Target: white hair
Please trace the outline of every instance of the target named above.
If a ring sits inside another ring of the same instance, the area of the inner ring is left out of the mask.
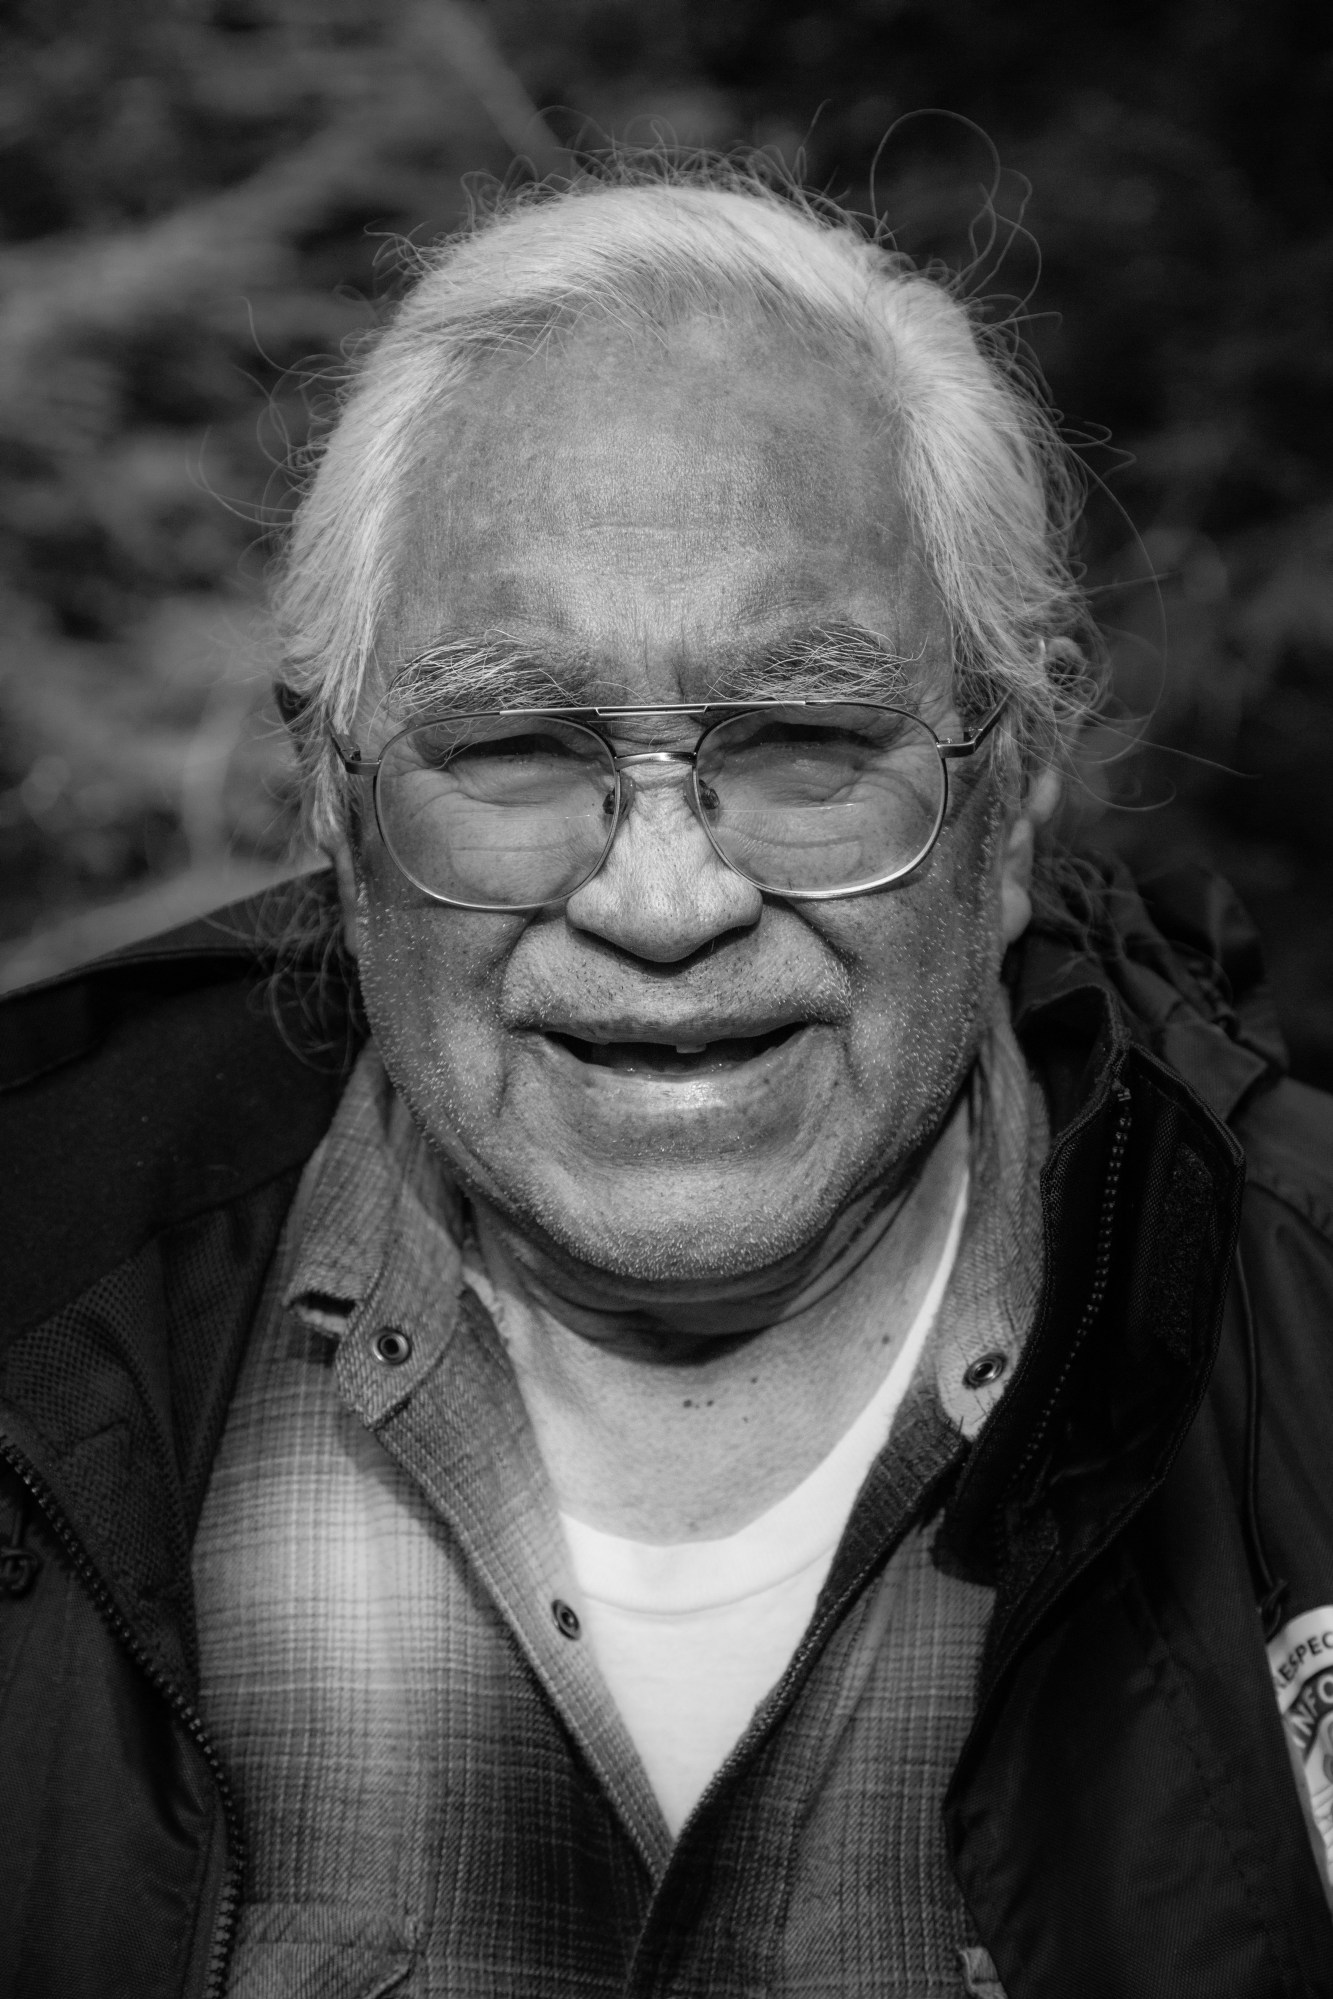
[[[1007,693],[1006,735],[1029,771],[1052,763],[1071,740],[1099,693],[1097,653],[1068,553],[1079,488],[1076,468],[1012,342],[983,324],[945,274],[920,270],[841,213],[732,160],[682,169],[643,158],[585,175],[569,187],[524,190],[421,259],[421,273],[356,367],[295,515],[275,597],[302,760],[308,836],[326,847],[345,821],[345,781],[327,732],[349,733],[388,607],[403,501],[440,428],[487,364],[501,354],[526,353],[590,318],[632,329],[664,328],[700,316],[775,323],[834,352],[880,395],[897,449],[899,479],[918,551],[947,616],[960,712],[975,715]]]

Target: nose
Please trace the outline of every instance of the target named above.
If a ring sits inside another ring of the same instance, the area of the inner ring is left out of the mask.
[[[570,896],[564,912],[573,925],[640,959],[664,963],[684,960],[728,932],[753,926],[763,913],[762,893],[727,866],[716,853],[693,810],[681,764],[644,764],[622,774],[622,794],[629,798],[609,854],[599,872]]]

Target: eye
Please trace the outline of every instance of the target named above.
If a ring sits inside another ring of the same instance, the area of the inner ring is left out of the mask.
[[[825,799],[855,785],[868,771],[877,770],[894,751],[901,732],[880,730],[873,733],[852,724],[801,719],[764,722],[719,744],[726,772],[745,782],[765,784],[792,798],[803,793]]]
[[[516,762],[571,758],[579,752],[568,743],[548,734],[530,731],[461,744],[453,751],[452,762],[474,761]]]
[[[386,763],[383,785],[409,786],[415,810],[440,809],[468,801],[486,809],[586,811],[600,807],[603,792],[615,783],[608,748],[593,732],[565,722],[466,716],[425,723],[403,735]]]
[[[440,771],[488,768],[513,768],[526,765],[571,763],[598,755],[593,741],[583,742],[549,730],[527,728],[510,731],[497,730],[478,735],[472,728],[462,732],[457,724],[445,722],[415,730],[405,741],[410,760],[422,769]]]

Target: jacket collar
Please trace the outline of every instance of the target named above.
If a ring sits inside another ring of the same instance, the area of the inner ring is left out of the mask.
[[[1195,865],[1165,871],[1138,885],[1120,863],[1084,858],[1066,860],[1053,870],[1042,915],[1017,946],[1008,967],[1019,1029],[1064,995],[1092,989],[1111,996],[1128,1041],[1153,1049],[1184,1079],[1218,1119],[1231,1120],[1247,1098],[1285,1075],[1288,1057],[1264,977],[1257,932],[1227,883]]]

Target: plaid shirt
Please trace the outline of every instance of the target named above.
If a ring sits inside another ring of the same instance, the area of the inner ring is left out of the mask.
[[[465,1211],[367,1048],[289,1216],[216,1463],[195,1547],[205,1713],[234,1775],[251,1855],[229,1986],[230,1999],[367,1999],[390,1992],[418,1999],[659,1999],[882,1999],[999,1992],[946,1864],[939,1803],[967,1730],[991,1592],[945,1575],[932,1564],[928,1496],[973,1437],[1004,1385],[969,1391],[963,1371],[984,1350],[1016,1355],[1030,1323],[1040,1276],[1035,1160],[1045,1146],[1045,1116],[1005,1018],[996,1023],[973,1092],[972,1196],[963,1242],[930,1350],[853,1511],[808,1633],[674,1844],[622,1722],[578,1631],[578,1597],[548,1481],[501,1343],[461,1270]]]

